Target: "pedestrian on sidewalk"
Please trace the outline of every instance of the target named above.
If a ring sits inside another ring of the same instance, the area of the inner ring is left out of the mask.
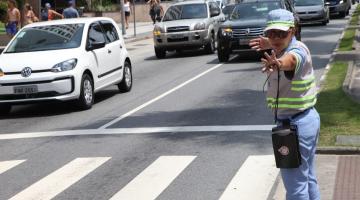
[[[295,38],[295,32],[294,17],[292,13],[283,9],[277,9],[269,12],[267,20],[267,26],[264,31],[266,37],[262,37],[251,40],[249,45],[256,50],[272,49],[272,54],[265,53],[265,57],[261,59],[263,66],[262,71],[267,73],[268,79],[267,101],[270,108],[274,111],[276,122],[279,125],[289,124],[297,127],[300,155],[301,153],[301,165],[297,168],[281,168],[280,170],[286,191],[286,200],[320,200],[320,196],[319,189],[315,172],[315,152],[319,134],[320,126],[320,117],[314,107],[317,93],[314,74],[310,52],[306,45]]]
[[[65,18],[79,18],[79,14],[75,7],[75,2],[71,0],[69,1],[68,2],[68,7],[64,9],[62,14],[64,17]]]
[[[128,29],[129,25],[128,21],[129,21],[130,14],[131,10],[131,5],[129,0],[124,0],[124,5],[123,10],[125,14],[125,28]]]
[[[8,7],[7,11],[7,15],[5,27],[7,35],[11,38],[16,34],[18,30],[18,26],[20,25],[20,17],[21,17],[19,9],[17,8],[17,4],[15,0],[8,0],[7,3]]]
[[[39,20],[38,18],[33,11],[33,10],[32,6],[28,3],[26,3],[25,6],[25,25],[30,24],[36,22],[40,21]]]
[[[42,21],[50,21],[58,18],[63,19],[64,17],[63,15],[57,12],[51,8],[51,4],[50,3],[46,3],[45,5],[45,9],[42,12],[41,17]]]

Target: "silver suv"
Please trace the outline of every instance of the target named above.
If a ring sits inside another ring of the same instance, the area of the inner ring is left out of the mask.
[[[220,24],[225,18],[216,2],[211,0],[192,0],[190,1],[186,1],[175,3],[168,8],[160,23],[155,24],[153,32],[154,38],[154,45],[155,53],[157,58],[164,58],[166,55],[166,51],[176,50],[179,51],[185,49],[204,48],[207,53],[214,53],[217,34]]]

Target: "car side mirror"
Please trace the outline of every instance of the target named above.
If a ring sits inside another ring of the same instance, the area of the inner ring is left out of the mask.
[[[219,10],[215,10],[211,12],[210,17],[212,17],[220,15],[220,11]]]
[[[92,42],[88,45],[87,50],[89,51],[102,48],[105,47],[105,42]]]

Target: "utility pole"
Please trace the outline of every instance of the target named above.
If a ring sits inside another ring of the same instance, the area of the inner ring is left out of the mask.
[[[135,8],[136,1],[134,0],[133,3],[133,17],[134,31],[134,37],[136,37],[136,23],[135,10],[136,6]]]
[[[125,14],[123,6],[124,8],[124,0],[120,0],[120,7],[121,11],[120,9],[121,15],[121,21],[122,35],[126,35],[125,22]]]

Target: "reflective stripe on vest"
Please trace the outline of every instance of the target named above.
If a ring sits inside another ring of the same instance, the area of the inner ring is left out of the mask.
[[[315,77],[313,76],[309,77],[308,79],[300,81],[293,81],[291,82],[292,86],[291,89],[293,91],[305,91],[311,88],[311,87],[315,87]]]
[[[278,108],[289,108],[294,109],[306,108],[311,107],[315,105],[317,100],[316,95],[312,95],[310,96],[299,98],[279,98],[278,103]],[[268,105],[268,107],[273,108],[277,107],[276,106],[276,98],[272,98],[268,97],[267,99]]]

